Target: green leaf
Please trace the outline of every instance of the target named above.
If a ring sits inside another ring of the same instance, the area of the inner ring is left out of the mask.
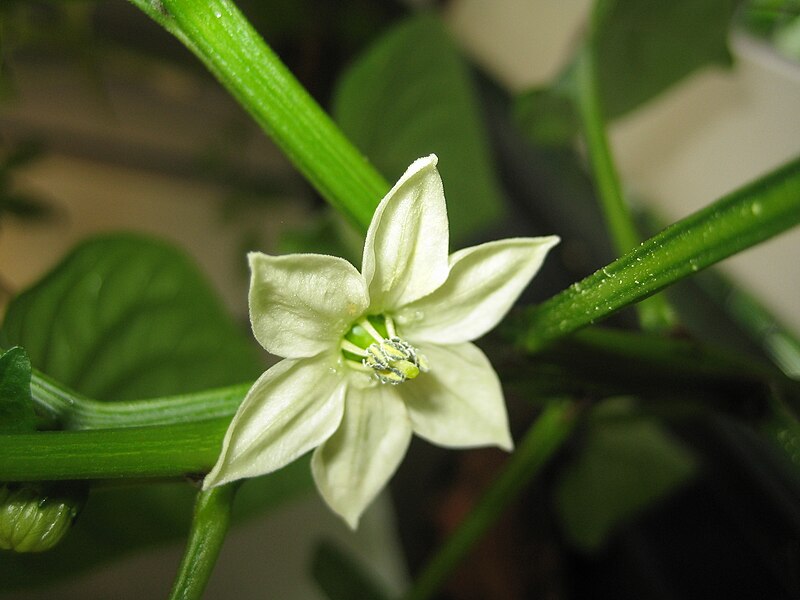
[[[599,548],[616,526],[634,517],[690,479],[697,467],[692,455],[676,441],[653,419],[637,416],[626,399],[614,399],[601,404],[593,411],[584,445],[578,458],[564,470],[555,491],[558,512],[567,537],[579,548],[589,551]]]
[[[737,4],[736,0],[675,0],[671,2],[656,0],[599,0],[594,7],[592,34],[602,106],[608,119],[617,118],[642,105],[698,69],[710,65],[728,66],[731,62],[727,41],[731,21]],[[577,131],[577,119],[564,102],[569,98],[573,65],[569,64],[550,88],[530,91],[518,99],[517,114],[522,125],[533,138],[542,143],[568,143]]]
[[[24,350],[19,347],[14,347],[0,355],[0,432],[5,433],[34,431],[36,427],[36,418],[30,391],[31,369],[30,362]]]
[[[92,398],[109,401],[134,399],[189,392],[243,382],[254,378],[261,372],[253,345],[225,312],[219,301],[195,266],[181,253],[164,243],[134,235],[123,234],[102,237],[83,243],[37,285],[15,298],[10,304],[0,337],[8,345],[16,344],[24,346],[36,368]]]
[[[335,96],[333,115],[344,131],[390,181],[396,181],[414,159],[433,153],[439,156],[439,169],[444,180],[452,238],[458,243],[501,218],[503,211],[503,199],[489,153],[488,145],[475,94],[467,67],[439,20],[424,13],[405,21],[388,32],[362,56],[342,78]]]
[[[333,543],[328,541],[322,541],[316,546],[312,562],[312,574],[317,584],[329,600],[350,600],[356,598],[363,600],[388,600],[388,596],[372,579],[358,563]]]
[[[163,242],[128,234],[106,236],[83,243],[39,283],[12,301],[0,337],[9,342],[25,344],[36,367],[91,397],[107,400],[139,399],[187,392],[253,380],[262,370],[248,335],[233,323],[200,273],[184,255]],[[77,525],[63,543],[43,556],[4,556],[0,564],[0,576],[4,589],[43,583],[84,570],[136,550],[185,535],[189,524],[195,493],[191,485],[167,484],[93,491]],[[245,513],[249,514],[282,503],[311,487],[306,461],[300,461],[279,472],[243,485],[241,496],[248,498]]]

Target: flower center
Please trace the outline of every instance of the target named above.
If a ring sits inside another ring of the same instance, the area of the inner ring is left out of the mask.
[[[350,367],[372,374],[382,383],[397,385],[428,371],[427,359],[410,344],[398,336],[392,319],[384,315],[370,315],[357,321],[343,338],[341,344],[342,355]]]

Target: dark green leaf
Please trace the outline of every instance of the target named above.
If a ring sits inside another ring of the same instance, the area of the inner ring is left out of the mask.
[[[621,115],[640,105],[699,68],[711,64],[728,66],[731,60],[727,42],[731,20],[737,4],[736,0],[674,0],[670,2],[655,0],[601,0],[596,9],[594,26],[599,79],[606,111],[611,116]]]
[[[332,210],[326,210],[314,219],[308,219],[303,228],[284,232],[279,241],[279,249],[281,254],[312,252],[342,257],[356,265],[360,265],[363,242],[363,237],[346,221],[339,214]]]
[[[737,4],[736,0],[677,0],[670,2],[655,0],[599,0],[595,5],[592,29],[601,101],[608,119],[616,118],[642,105],[698,69],[710,65],[729,65],[731,61],[727,40],[731,21]],[[550,88],[530,92],[520,97],[517,108],[521,123],[533,138],[542,143],[568,143],[577,131],[577,121],[566,103],[573,65],[569,65]]]
[[[580,455],[564,470],[556,489],[557,508],[566,534],[573,543],[585,550],[593,550],[599,547],[616,526],[642,512],[654,502],[670,493],[692,476],[696,466],[692,455],[676,441],[653,419],[637,416],[626,399],[617,399],[600,405],[594,410]]]
[[[0,433],[35,431],[36,427],[36,419],[30,390],[31,368],[30,362],[24,350],[18,346],[7,351],[0,356]]]
[[[30,345],[32,361],[43,371],[91,397],[106,400],[132,399],[179,393],[248,381],[259,375],[262,369],[247,334],[232,322],[202,276],[185,256],[164,243],[133,235],[113,235],[83,243],[38,284],[12,301],[1,334],[5,340]],[[6,589],[51,581],[145,547],[186,535],[196,490],[185,484],[163,484],[93,492],[77,526],[62,544],[43,556],[4,556],[0,564],[0,579]],[[246,483],[241,493],[247,515],[284,502],[311,487],[307,461],[299,461],[278,473]]]
[[[231,320],[202,276],[186,257],[166,244],[134,235],[112,235],[88,241],[77,248],[53,271],[38,284],[11,301],[0,335],[5,343],[23,345],[38,369],[93,399],[114,401],[188,392],[247,381],[261,373],[254,349],[247,337]]]
[[[360,600],[389,600],[387,596],[365,571],[361,566],[334,544],[328,541],[318,543],[314,553],[312,565],[312,574],[317,584],[329,600],[351,600],[356,598]]]
[[[344,131],[390,181],[396,181],[415,158],[434,153],[439,157],[439,166],[445,185],[452,237],[457,243],[501,218],[503,210],[502,196],[489,154],[486,137],[470,77],[465,64],[439,21],[430,15],[420,15],[404,22],[391,30],[369,49],[343,77],[335,96],[334,115]]]

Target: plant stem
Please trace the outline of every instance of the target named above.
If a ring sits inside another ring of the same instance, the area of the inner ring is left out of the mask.
[[[240,482],[235,482],[226,485],[198,492],[191,528],[186,550],[180,565],[178,575],[169,598],[173,600],[192,600],[201,598],[212,572],[225,538],[229,526],[234,498]]]
[[[348,140],[330,118],[306,91],[264,41],[230,0],[131,0],[134,4],[181,40],[207,67],[252,116],[284,152],[311,184],[336,208],[346,214],[353,223],[366,231],[376,206],[390,186]]]
[[[597,192],[614,246],[620,256],[635,248],[641,240],[623,194],[622,187],[614,161],[607,135],[600,94],[595,68],[594,45],[588,42],[578,57],[576,73],[576,102]],[[675,316],[664,296],[659,295],[648,298],[636,305],[641,327],[647,331],[669,330],[675,323]]]
[[[49,431],[30,434],[14,434],[0,435],[0,481],[32,481],[39,480],[174,477],[206,472],[216,461],[230,418],[222,418],[181,424],[81,431]]]
[[[793,227],[800,222],[800,159],[796,159],[764,177],[674,224],[607,266],[542,303],[526,311],[518,326],[520,343],[531,351],[647,297],[675,282],[732,255]]]
[[[102,402],[86,398],[67,388],[38,371],[33,370],[31,382],[31,393],[38,410],[50,422],[68,430],[139,427],[143,426],[177,424],[182,422],[197,421],[226,417],[230,418],[235,412],[248,390],[251,384],[246,384],[182,395],[124,402]]]
[[[529,430],[499,475],[466,518],[427,564],[406,596],[405,600],[421,600],[432,597],[445,581],[452,571],[501,514],[505,508],[546,464],[568,438],[576,423],[580,411],[574,402],[559,400],[550,403]]]

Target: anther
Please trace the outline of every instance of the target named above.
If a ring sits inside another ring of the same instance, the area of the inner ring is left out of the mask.
[[[374,370],[376,378],[382,383],[387,383],[395,385],[402,383],[407,380],[416,378],[420,373],[428,371],[426,358],[417,352],[415,348],[397,336],[393,336],[389,339],[384,339],[371,345],[367,349],[367,356],[362,360],[363,365]]]

